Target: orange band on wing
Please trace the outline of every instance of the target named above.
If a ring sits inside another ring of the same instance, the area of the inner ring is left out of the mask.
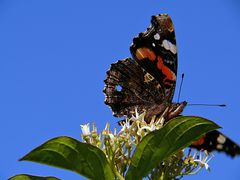
[[[204,142],[205,136],[203,137],[198,140],[193,142],[192,145],[195,146],[202,145]]]
[[[164,65],[162,57],[158,56],[157,59],[157,68],[162,71],[163,74],[166,75],[166,78],[164,78],[172,81],[175,81],[176,80],[176,76],[174,72],[166,66]]]
[[[151,50],[147,48],[139,48],[136,50],[136,54],[135,54],[138,60],[148,59],[152,61],[153,61],[157,58],[156,57],[155,53]]]

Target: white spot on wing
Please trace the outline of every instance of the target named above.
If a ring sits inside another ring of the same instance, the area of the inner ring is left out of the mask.
[[[226,137],[225,137],[221,134],[220,133],[217,139],[217,142],[221,144],[224,144],[226,140]]]
[[[156,40],[159,40],[160,38],[159,32],[158,34],[157,32],[154,36],[155,41]]]
[[[162,44],[162,48],[163,46],[166,50],[170,50],[173,54],[175,54],[177,53],[177,47],[169,41],[167,40],[163,40]]]
[[[222,144],[218,144],[216,148],[220,150],[223,149],[223,145]]]

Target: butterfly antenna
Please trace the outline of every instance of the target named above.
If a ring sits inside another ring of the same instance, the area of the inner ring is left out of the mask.
[[[187,104],[187,106],[215,106],[222,107],[226,107],[226,104]]]
[[[180,86],[178,95],[178,99],[177,102],[179,103],[181,91],[184,78],[184,73],[182,73]]]

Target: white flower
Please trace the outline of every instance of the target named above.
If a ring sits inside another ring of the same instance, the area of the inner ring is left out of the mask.
[[[110,128],[110,124],[108,123],[106,123],[104,130],[107,131],[108,134]]]
[[[142,128],[138,128],[137,135],[142,137],[143,136],[145,135],[144,129],[148,129],[150,127],[144,127]]]
[[[112,133],[110,133],[108,134],[108,135],[112,143],[113,141],[114,143],[115,137]]]
[[[93,122],[92,127],[92,132],[97,133],[97,128]]]
[[[123,124],[122,126],[121,124],[122,128],[119,133],[121,134],[121,133],[126,131],[126,129],[130,129],[131,125],[130,120],[128,119],[127,118]]]
[[[139,114],[136,107],[135,110],[135,112],[136,120],[139,116]]]
[[[143,112],[143,113],[137,116],[136,115],[136,120],[140,121],[141,122],[145,122],[144,118],[145,116],[145,112]]]
[[[147,132],[151,132],[155,130],[156,130],[156,128],[155,124],[150,124],[146,125],[140,128],[139,126],[137,133],[139,136],[145,135]]]
[[[206,170],[210,171],[210,165],[209,167],[208,163],[213,157],[212,155],[209,159],[208,156],[208,154],[206,153],[204,153],[204,157],[202,158],[201,152],[199,158],[200,159],[194,159],[194,163],[195,162],[199,163],[201,167],[205,167],[206,169]]]
[[[150,130],[151,132],[156,130],[156,125],[154,123],[150,125]]]
[[[90,131],[89,122],[88,124],[80,125],[82,132],[83,136],[89,136],[90,135]]]
[[[164,117],[162,117],[158,118],[158,119],[155,123],[157,127],[158,125],[158,130],[160,125],[161,128],[164,124],[164,120],[165,121]]]
[[[137,113],[137,108],[135,108],[135,116],[132,116],[130,120],[131,121],[140,121],[141,122],[143,121],[146,122],[144,121],[145,113],[144,111],[143,113],[139,115],[138,111]]]

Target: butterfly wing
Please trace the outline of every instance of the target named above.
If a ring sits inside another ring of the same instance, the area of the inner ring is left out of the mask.
[[[162,87],[164,93],[165,99],[171,103],[174,92],[176,83],[177,67],[177,54],[176,41],[174,29],[173,24],[171,18],[165,14],[161,14],[156,16],[152,16],[151,23],[152,24],[145,32],[141,33],[133,39],[133,43],[130,48],[131,53],[133,57],[141,67],[154,77],[159,83]]]
[[[148,109],[149,115],[161,114],[161,112],[169,101],[170,104],[174,93],[176,81],[177,65],[177,55],[175,35],[173,25],[170,17],[165,14],[160,14],[162,15],[152,16],[152,26],[148,28],[146,32],[138,34],[140,35],[133,39],[133,43],[130,48],[134,60],[128,59],[112,64],[109,71],[107,73],[107,77],[105,81],[105,87],[104,92],[106,96],[105,103],[110,106],[115,116],[123,116],[125,115],[129,117],[135,113],[135,109],[137,108],[138,112],[141,113]]]
[[[114,116],[120,117],[126,115],[124,116],[130,117],[135,113],[135,109],[137,109],[138,113],[141,113],[147,109],[151,108],[153,104],[157,101],[162,101],[162,91],[160,86],[158,82],[149,74],[140,67],[136,62],[129,58],[123,60],[119,60],[118,62],[111,64],[110,68],[107,72],[107,76],[105,80],[105,87],[103,91],[105,94],[105,103],[110,106],[113,112]]]
[[[206,150],[209,152],[213,151],[224,152],[232,157],[237,156],[235,155],[240,155],[240,149],[239,145],[238,145],[230,139],[220,132],[216,130],[213,131],[208,133],[198,140],[192,143],[191,147],[195,148],[199,150]]]

